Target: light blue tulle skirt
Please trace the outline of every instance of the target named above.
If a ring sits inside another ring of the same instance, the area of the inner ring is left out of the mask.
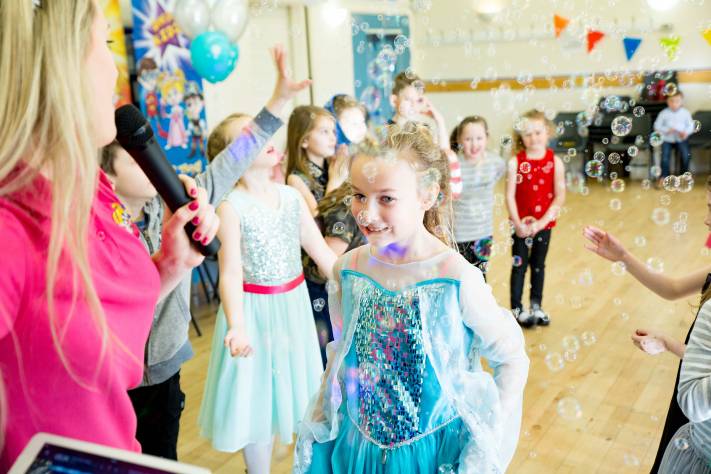
[[[222,307],[218,310],[206,383],[199,418],[201,435],[211,440],[213,447],[219,451],[236,452],[249,443],[267,444],[276,435],[284,445],[291,443],[298,423],[302,420],[310,400],[319,389],[322,370],[321,356],[309,298],[305,283],[301,283],[298,287],[286,293],[271,295],[244,293],[244,315],[247,333],[254,354],[247,358],[233,358],[222,342],[228,329]]]
[[[352,421],[350,417],[341,410],[343,416],[337,439],[326,443],[314,443],[312,462],[308,472],[314,474],[329,473],[340,474],[351,473],[366,474],[453,473],[457,472],[460,454],[468,436],[468,431],[459,418],[412,442],[393,449],[385,450],[365,437]]]

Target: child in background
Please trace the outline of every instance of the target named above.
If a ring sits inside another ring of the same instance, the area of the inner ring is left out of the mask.
[[[369,243],[342,255],[335,267],[335,293],[330,300],[335,340],[328,347],[328,364],[320,393],[315,397],[300,430],[295,457],[295,473],[453,472],[504,472],[513,455],[519,434],[523,392],[529,364],[521,331],[508,313],[497,305],[480,272],[451,248],[448,163],[424,126],[409,122],[403,129],[391,125],[383,148],[367,147],[357,151],[350,167],[353,192],[352,212]],[[495,376],[483,371],[478,356],[487,358]]]
[[[688,140],[689,135],[694,134],[694,125],[692,117],[689,111],[683,107],[683,93],[678,89],[675,93],[667,97],[667,108],[663,109],[657,117],[654,123],[654,130],[660,133],[663,141],[662,145],[661,176],[663,178],[670,175],[670,163],[672,150],[676,149],[680,162],[679,175],[683,174],[689,170],[690,154],[690,150]]]
[[[339,256],[345,252],[364,244],[365,240],[350,212],[351,189],[348,183],[344,182],[340,187],[327,194],[318,204],[316,220],[329,247]],[[332,112],[336,121],[338,147],[355,146],[366,140],[373,140],[367,136],[366,115],[364,106],[348,95],[340,94],[333,97],[326,106],[326,110]],[[326,345],[333,340],[333,336],[328,305],[329,293],[326,286],[327,280],[319,271],[316,264],[308,255],[304,255],[303,264],[320,344],[322,361],[324,368],[326,363]],[[338,171],[347,175],[349,160],[344,160],[342,163],[343,169]]]
[[[387,122],[391,125],[396,124],[401,126],[410,121],[426,123],[432,121],[434,125],[427,123],[436,142],[446,155],[449,162],[450,188],[454,200],[458,199],[462,191],[461,170],[457,157],[450,147],[450,143],[445,122],[442,115],[424,95],[425,86],[423,81],[411,70],[401,72],[395,77],[391,97],[391,103],[395,111],[394,117]]]
[[[486,149],[489,134],[486,120],[478,115],[464,118],[453,131],[450,138],[451,148],[458,152],[458,160],[461,166],[463,190],[459,200],[453,201],[454,219],[454,233],[459,251],[470,263],[480,269],[485,278],[490,255],[493,237],[493,221],[494,187],[505,171],[505,162],[501,157]]]
[[[176,460],[180,418],[186,399],[180,387],[180,371],[182,364],[194,355],[188,336],[190,320],[190,293],[191,279],[188,275],[176,288],[157,304],[154,318],[146,345],[144,374],[141,386],[128,391],[138,420],[136,436],[144,453]],[[295,83],[286,75],[285,52],[281,47],[274,47],[272,54],[278,77],[273,96],[253,120],[244,114],[241,124],[231,136],[234,140],[221,143],[217,151],[208,141],[208,151],[211,162],[205,172],[195,177],[196,181],[208,191],[210,203],[216,206],[283,123],[277,116],[285,105],[301,90],[308,86],[309,81]],[[160,249],[163,224],[164,204],[138,165],[115,141],[102,151],[101,166],[115,186],[116,192],[126,207],[117,206],[113,213],[116,222],[133,220],[139,226],[142,241],[152,255]]]
[[[199,419],[202,435],[210,439],[215,450],[234,452],[243,449],[249,474],[269,473],[273,438],[278,435],[282,443],[290,444],[297,425],[303,416],[310,398],[318,389],[321,373],[318,343],[300,257],[301,247],[314,259],[323,274],[331,276],[335,256],[325,243],[303,197],[291,187],[273,183],[270,172],[280,156],[267,148],[256,159],[218,209],[221,225],[218,234],[222,243],[219,254],[221,306],[218,311],[205,389]],[[239,127],[239,119],[229,119],[218,126],[213,134],[229,133]],[[228,135],[222,141],[229,142],[233,137]]]
[[[548,146],[549,139],[553,133],[553,125],[545,116],[543,112],[532,110],[523,115],[514,128],[514,157],[509,161],[506,191],[506,201],[510,219],[514,228],[513,244],[512,248],[513,262],[510,283],[511,306],[514,316],[523,327],[529,328],[536,324],[545,326],[550,323],[549,315],[542,310],[542,305],[545,270],[545,262],[551,238],[551,229],[555,226],[557,218],[565,200],[565,172],[563,163]],[[521,303],[526,270],[530,263],[531,271],[530,311],[526,311]]]
[[[342,153],[334,157],[336,149],[335,119],[326,109],[314,106],[300,106],[294,109],[289,119],[287,135],[287,159],[286,182],[300,192],[306,201],[312,216],[316,215],[318,203],[330,191],[339,187],[346,179],[343,163],[348,157]]]

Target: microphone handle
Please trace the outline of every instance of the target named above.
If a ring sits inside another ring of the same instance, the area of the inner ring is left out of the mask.
[[[163,154],[159,145],[152,136],[143,147],[126,148],[127,152],[134,158],[170,209],[173,212],[192,201],[183,184],[178,177],[174,169]],[[217,237],[205,245],[191,238],[197,227],[189,221],[184,228],[192,245],[205,257],[211,257],[216,256],[221,244]],[[156,155],[155,150],[160,150],[160,156],[152,156],[150,160],[146,158],[147,154]]]

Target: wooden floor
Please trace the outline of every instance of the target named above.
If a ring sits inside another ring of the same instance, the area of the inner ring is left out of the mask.
[[[673,387],[678,360],[668,353],[652,357],[640,352],[630,343],[630,334],[637,328],[658,328],[680,338],[684,337],[693,318],[698,298],[674,302],[665,301],[645,289],[628,275],[619,276],[613,273],[611,264],[585,250],[581,230],[586,223],[603,227],[618,236],[642,259],[660,259],[665,272],[677,274],[708,264],[711,260],[703,246],[708,233],[703,224],[706,209],[705,178],[698,178],[693,191],[686,194],[653,189],[643,190],[638,182],[629,182],[623,193],[613,193],[608,185],[592,184],[587,195],[569,192],[565,209],[553,234],[547,265],[544,306],[553,319],[550,326],[525,332],[531,367],[525,395],[523,421],[517,453],[509,469],[513,473],[593,473],[650,472]],[[200,321],[205,334],[201,337],[192,336],[196,357],[184,366],[181,379],[188,399],[181,426],[179,454],[182,461],[207,467],[217,473],[244,473],[242,455],[216,452],[198,433],[197,419],[207,368],[215,312],[210,312]],[[496,208],[495,254],[490,265],[489,281],[500,304],[508,307],[508,281],[510,273],[510,249],[503,244],[506,215],[500,188]],[[566,336],[577,336],[580,348],[562,370],[552,371],[545,362],[546,355],[552,353],[564,354],[563,341]],[[276,446],[272,472],[290,473],[292,455],[290,447]],[[650,219],[654,208],[663,208],[669,212],[669,222],[660,226]],[[686,233],[673,232],[673,224],[686,216]],[[566,409],[561,411],[558,402],[563,399]],[[614,210],[617,202],[618,198],[622,209]]]

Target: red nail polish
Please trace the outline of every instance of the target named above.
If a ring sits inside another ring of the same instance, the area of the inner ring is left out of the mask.
[[[197,201],[193,201],[189,206],[189,209],[192,211],[194,211],[198,209],[199,208],[199,204]]]
[[[201,242],[202,242],[203,245],[207,245],[208,243],[208,238],[206,237],[204,238],[203,238]]]
[[[192,223],[195,225],[198,225],[200,222],[199,216],[198,218],[197,216],[192,219]]]
[[[196,241],[200,241],[201,235],[199,232],[195,232],[193,236]]]
[[[190,190],[190,195],[193,196],[197,196],[198,192],[197,193],[197,189],[194,188]]]

